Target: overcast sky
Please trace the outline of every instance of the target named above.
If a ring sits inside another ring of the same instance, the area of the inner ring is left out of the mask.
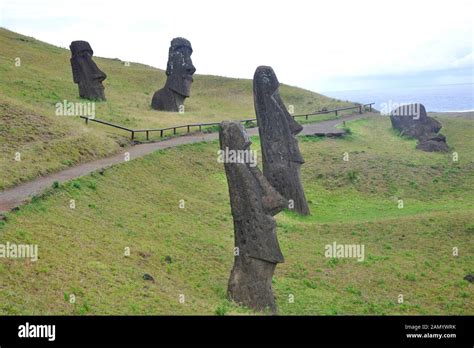
[[[85,40],[90,42],[95,55],[143,63],[165,69],[169,44],[173,37],[181,36],[190,40],[194,50],[192,57],[197,73],[246,78],[252,78],[257,65],[271,65],[282,82],[317,91],[348,90],[383,86],[473,82],[474,68],[474,29],[473,25],[474,1],[451,0],[445,1],[428,0],[344,1],[337,0],[319,1],[287,0],[283,1],[245,0],[226,1],[200,0],[150,0],[75,1],[53,0],[0,0],[1,11],[0,26],[66,48],[74,40]]]

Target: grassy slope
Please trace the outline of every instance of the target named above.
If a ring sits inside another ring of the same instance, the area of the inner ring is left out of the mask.
[[[453,163],[448,154],[428,153],[415,150],[413,141],[398,138],[391,130],[388,119],[379,117],[368,120],[347,123],[354,134],[346,139],[327,139],[301,138],[300,146],[307,163],[302,167],[302,177],[312,213],[310,217],[303,218],[286,211],[277,216],[279,238],[286,262],[278,266],[273,280],[280,314],[474,314],[473,286],[462,278],[474,269],[474,226],[473,121],[458,119],[442,119],[443,131],[453,149],[459,153],[459,162]],[[225,174],[222,165],[216,162],[217,142],[184,146],[154,153],[107,170],[104,175],[94,174],[56,189],[9,216],[0,231],[0,242],[39,243],[40,260],[36,263],[20,260],[0,260],[0,314],[177,314],[252,313],[227,302],[225,296],[227,281],[232,264],[233,232]],[[365,245],[366,261],[326,259],[323,246],[335,241],[342,244],[360,243]],[[78,297],[74,306],[66,301],[71,292]],[[155,277],[155,283],[143,280],[144,272]],[[405,208],[397,209],[397,198],[404,199]],[[123,257],[124,247],[131,247],[131,257]],[[69,209],[69,199],[76,199],[76,210]],[[452,247],[459,247],[460,256],[452,256]],[[179,199],[185,199],[185,209],[178,209]],[[404,294],[404,304],[397,304],[398,294]],[[343,152],[349,152],[349,162],[342,161]],[[186,303],[179,303],[179,294],[185,294]],[[174,260],[170,265],[164,261],[167,254]],[[295,295],[295,303],[288,303],[289,294]],[[258,137],[252,145],[259,151]]]
[[[0,189],[51,171],[56,171],[69,165],[104,156],[118,150],[119,144],[127,141],[129,133],[95,124],[85,128],[84,122],[76,118],[55,116],[55,103],[65,101],[79,102],[77,85],[71,80],[70,51],[0,28],[0,105],[6,105],[2,110],[16,110],[12,112],[1,112],[0,139],[5,146],[0,161],[1,170]],[[153,93],[164,85],[165,79],[164,71],[140,64],[134,63],[127,67],[119,60],[95,57],[96,64],[109,76],[105,82],[107,102],[96,103],[96,117],[133,128],[158,128],[183,124],[230,119],[242,119],[254,117],[251,80],[226,78],[196,74],[191,97],[186,102],[185,114],[159,112],[151,109],[150,104]],[[294,105],[295,113],[312,112],[324,107],[330,108],[349,105],[300,88],[282,85],[281,94],[288,105]],[[39,129],[25,140],[22,133],[25,125],[24,117],[14,117],[13,113],[22,114],[27,113],[36,115],[28,119],[29,127]],[[16,151],[26,152],[21,165],[12,162]],[[10,132],[19,128],[19,137],[10,138]],[[21,67],[15,67],[15,57],[21,58]],[[7,118],[7,127],[3,124]]]
[[[50,117],[43,116],[34,111],[20,107],[12,103],[7,103],[0,101],[0,148],[2,153],[0,157],[0,189],[15,185],[29,179],[63,169],[75,164],[92,160],[106,155],[116,151],[118,147],[117,143],[110,138],[103,136],[102,132],[97,129],[84,127],[83,125],[75,124],[68,118],[59,118],[54,120]],[[21,155],[21,161],[15,161],[15,155],[18,151]]]

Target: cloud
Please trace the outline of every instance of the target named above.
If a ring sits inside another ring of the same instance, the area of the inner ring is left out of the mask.
[[[149,64],[161,68],[165,68],[169,43],[173,37],[182,36],[190,39],[194,48],[193,60],[199,73],[251,78],[256,67],[263,64],[273,66],[281,81],[315,90],[323,89],[335,79],[386,74],[403,74],[417,71],[443,69],[472,65],[473,43],[473,1],[417,1],[413,0],[363,1],[321,1],[287,0],[283,1],[243,0],[228,2],[208,0],[155,1],[129,0],[102,1],[82,1],[75,5],[62,1],[28,0],[2,0],[2,26],[63,47],[68,47],[72,40],[82,39],[90,41],[96,55]]]

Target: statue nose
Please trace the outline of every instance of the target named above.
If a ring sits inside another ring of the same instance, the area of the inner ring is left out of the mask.
[[[186,71],[187,73],[192,75],[193,74],[194,74],[196,70],[194,66],[192,65],[188,67],[187,67]]]
[[[101,81],[105,80],[107,76],[106,75],[104,72],[99,69],[96,70],[98,71],[94,74],[96,79],[100,81]]]

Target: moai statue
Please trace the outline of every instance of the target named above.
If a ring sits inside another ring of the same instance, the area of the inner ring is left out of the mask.
[[[93,51],[89,43],[85,41],[73,41],[70,46],[71,54],[71,64],[74,83],[78,84],[80,97],[92,100],[106,100],[102,83],[107,77],[105,73],[100,70],[92,59]]]
[[[273,216],[286,207],[287,202],[269,183],[257,167],[248,163],[224,163],[229,190],[230,201],[234,224],[235,247],[234,252],[234,264],[228,284],[228,295],[231,300],[259,311],[266,310],[276,314],[276,305],[272,289],[272,279],[277,263],[283,263],[284,259],[279,246],[276,233],[276,223]],[[243,126],[237,122],[221,122],[219,136],[221,151],[248,151],[251,143]]]
[[[272,68],[267,66],[261,66],[256,69],[253,81],[254,102],[261,144],[263,167],[263,173],[272,186],[284,197],[289,201],[289,208],[303,215],[309,215],[310,213],[300,178],[300,168],[304,161],[300,152],[296,136],[302,130],[302,126],[293,119],[287,110],[279,94],[279,82]]]
[[[390,116],[392,127],[401,133],[399,134],[418,139],[417,149],[430,152],[445,152],[449,150],[445,136],[439,133],[438,133],[442,127],[441,123],[435,119],[427,115],[424,105],[420,103],[402,105],[392,111]]]
[[[192,49],[191,44],[187,39],[177,37],[173,39],[171,43],[166,71],[167,79],[165,86],[161,89],[155,92],[153,96],[151,105],[153,109],[167,111],[182,111],[184,107],[184,99],[190,96],[190,91],[193,80],[193,75],[196,70],[191,59]]]

